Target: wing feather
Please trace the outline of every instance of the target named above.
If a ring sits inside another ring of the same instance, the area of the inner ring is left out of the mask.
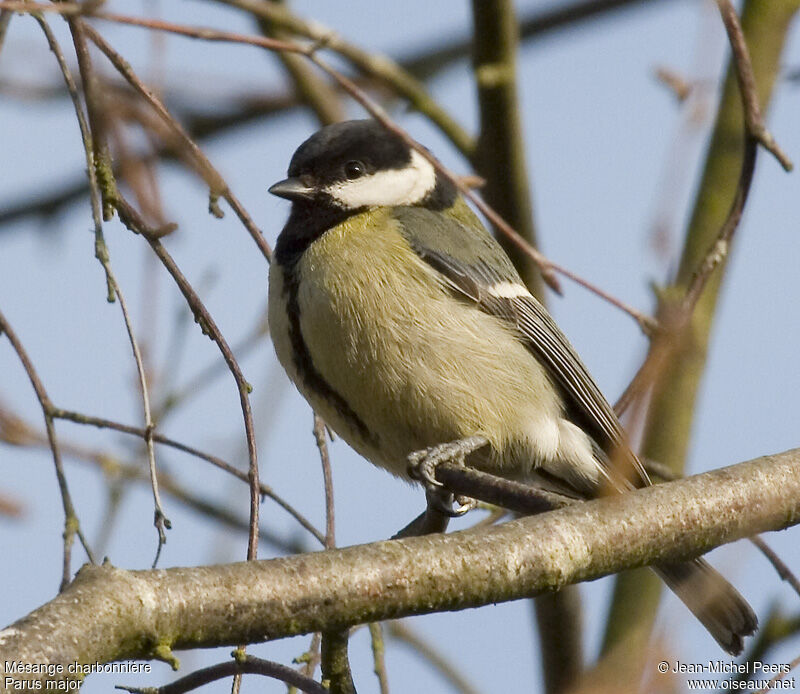
[[[545,368],[565,399],[567,415],[590,436],[605,454],[600,456],[602,465],[609,466],[608,458],[621,453],[640,478],[639,484],[650,482],[640,462],[628,446],[619,420],[572,346],[542,304],[523,289],[524,285],[514,270],[509,271],[509,260],[500,247],[482,227],[479,232],[490,239],[480,238],[482,255],[498,255],[502,262],[495,263],[469,253],[462,259],[452,253],[453,239],[446,239],[443,248],[436,248],[430,242],[433,235],[427,234],[423,244],[417,236],[410,242],[415,252],[442,276],[447,286],[461,298],[476,303],[480,310],[514,324],[521,340]],[[459,220],[448,220],[446,224],[439,218],[436,222],[438,237],[443,233],[460,235],[466,246],[478,231],[464,226]],[[499,295],[492,289],[510,282],[520,286],[520,292],[514,296]]]

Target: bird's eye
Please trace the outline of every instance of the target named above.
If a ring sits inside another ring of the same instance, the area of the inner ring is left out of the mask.
[[[344,167],[344,172],[347,179],[352,180],[356,179],[362,176],[366,173],[366,167],[361,161],[355,160],[351,160],[346,163]]]

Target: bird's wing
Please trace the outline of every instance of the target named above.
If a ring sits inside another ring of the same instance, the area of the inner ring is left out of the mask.
[[[438,272],[451,290],[464,299],[476,303],[480,310],[514,324],[523,343],[537,357],[565,398],[567,416],[589,434],[606,456],[622,455],[645,484],[649,481],[646,472],[628,446],[619,420],[572,346],[545,308],[528,292],[510,260],[496,241],[474,217],[476,225],[422,208],[413,208],[413,219],[404,214],[400,219],[407,240],[418,256]]]

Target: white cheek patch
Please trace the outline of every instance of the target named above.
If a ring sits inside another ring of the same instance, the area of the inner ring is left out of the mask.
[[[334,184],[325,189],[328,194],[346,209],[354,209],[363,207],[407,205],[416,204],[426,197],[434,188],[436,183],[436,175],[433,166],[415,149],[411,155],[411,160],[405,168],[380,171],[351,181],[345,181]]]
[[[498,298],[516,298],[530,295],[529,294],[529,290],[523,285],[515,282],[505,281],[495,283],[495,284],[488,288],[488,292],[489,294]]]

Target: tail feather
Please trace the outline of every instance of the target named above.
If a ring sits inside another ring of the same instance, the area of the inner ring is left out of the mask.
[[[754,633],[758,625],[757,617],[748,603],[730,583],[704,560],[699,558],[688,562],[671,564],[659,564],[653,568],[666,584],[699,620],[725,651],[732,655],[739,655],[743,649],[743,638]]]

